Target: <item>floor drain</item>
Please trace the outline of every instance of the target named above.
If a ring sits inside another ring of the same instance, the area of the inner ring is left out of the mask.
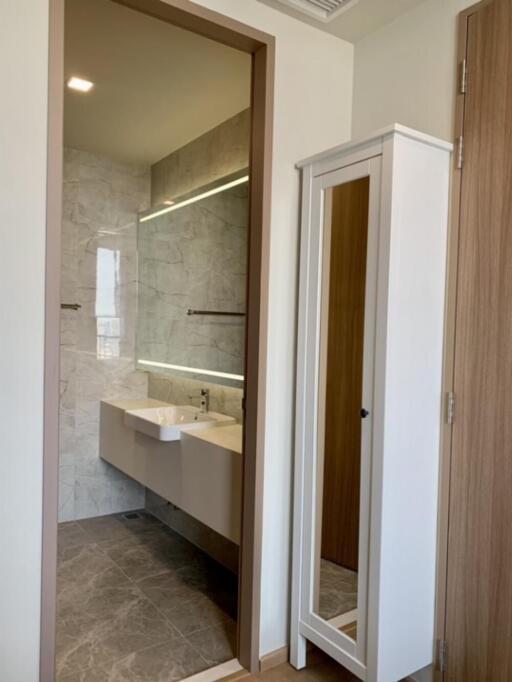
[[[122,515],[124,519],[129,520],[134,520],[139,519],[142,517],[136,512],[130,512]]]

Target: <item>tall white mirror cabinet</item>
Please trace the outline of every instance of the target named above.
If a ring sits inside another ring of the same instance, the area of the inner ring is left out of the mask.
[[[293,575],[291,662],[297,668],[304,667],[308,639],[366,682],[396,682],[433,662],[439,457],[442,416],[442,371],[446,257],[451,145],[397,124],[361,141],[346,144],[302,161],[302,210],[296,411]]]

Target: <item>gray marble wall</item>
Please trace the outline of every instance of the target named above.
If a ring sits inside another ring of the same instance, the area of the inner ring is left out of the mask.
[[[149,207],[150,199],[150,170],[148,166],[121,163],[82,151],[66,149],[64,159],[63,218],[62,302],[82,304],[80,311],[64,310],[61,315],[61,401],[59,515],[61,521],[101,515],[144,506],[144,488],[99,459],[98,452],[99,432],[99,403],[102,398],[137,398],[147,396],[147,374],[136,372],[134,365],[137,273],[136,224],[138,212]]]
[[[187,315],[187,309],[239,312],[245,313],[248,205],[248,183],[239,185],[186,206],[139,224],[138,252],[139,256],[139,292],[137,326],[137,358],[141,360],[164,363],[191,368],[199,368],[243,376],[244,367],[245,317],[201,315]],[[223,379],[211,379],[222,383]]]
[[[249,161],[251,114],[250,109],[247,109],[162,159],[151,167],[151,204],[154,206],[188,193],[248,167]]]

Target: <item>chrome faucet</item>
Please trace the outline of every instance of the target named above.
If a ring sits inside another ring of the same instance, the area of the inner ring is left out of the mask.
[[[199,395],[200,399],[200,412],[204,414],[209,413],[209,404],[210,394],[209,389],[202,388]],[[198,396],[190,395],[188,399],[192,399]]]

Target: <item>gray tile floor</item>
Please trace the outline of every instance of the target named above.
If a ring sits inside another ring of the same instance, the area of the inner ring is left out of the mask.
[[[60,524],[58,561],[57,682],[175,682],[235,656],[237,578],[188,542],[145,512],[139,512],[139,517],[132,521],[117,515]]]

